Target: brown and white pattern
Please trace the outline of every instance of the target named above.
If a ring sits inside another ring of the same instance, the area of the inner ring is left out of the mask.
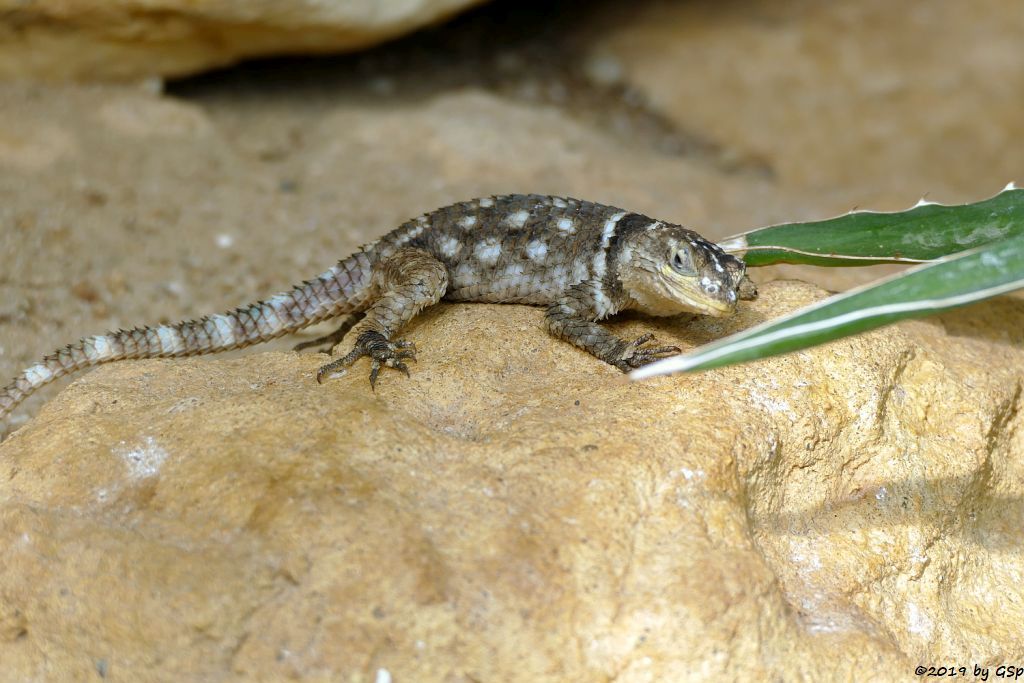
[[[334,333],[299,347],[322,343],[336,344],[353,327],[357,337],[351,352],[320,369],[321,380],[365,355],[371,358],[371,384],[385,365],[408,373],[403,360],[415,357],[412,345],[394,338],[401,328],[425,307],[442,300],[515,303],[546,305],[545,323],[549,332],[626,371],[674,351],[673,347],[648,347],[649,334],[633,342],[621,341],[596,322],[627,308],[658,316],[689,312],[724,316],[734,309],[739,291],[754,296],[742,262],[688,229],[614,207],[568,198],[537,195],[504,195],[458,203],[415,218],[316,277],[272,298],[230,311],[170,325],[134,328],[86,338],[57,350],[25,370],[0,392],[0,419],[40,386],[83,368],[117,360],[198,355],[244,347],[288,334],[329,318],[340,317],[342,324]]]

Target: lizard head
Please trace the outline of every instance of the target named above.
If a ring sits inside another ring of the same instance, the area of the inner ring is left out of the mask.
[[[743,261],[727,253],[698,234],[681,226],[656,222],[645,229],[634,233],[625,240],[618,264],[619,276],[628,293],[637,303],[636,308],[648,314],[666,316],[689,312],[719,317],[732,314],[740,297],[741,285],[753,287],[745,278],[745,265]]]

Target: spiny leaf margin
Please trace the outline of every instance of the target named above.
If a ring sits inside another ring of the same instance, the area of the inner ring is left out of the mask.
[[[731,253],[741,254],[749,267],[786,263],[826,266],[862,266],[886,263],[917,263],[931,261],[1000,240],[1016,237],[1024,239],[1024,189],[1018,189],[1011,183],[1001,192],[988,200],[962,205],[945,205],[921,201],[909,210],[898,212],[854,211],[838,217],[821,221],[788,223],[756,229],[724,240],[718,244]]]

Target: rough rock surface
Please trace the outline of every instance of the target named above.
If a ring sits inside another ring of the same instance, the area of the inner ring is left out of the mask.
[[[728,678],[907,679],[915,664],[1021,662],[1021,553],[1020,302],[1009,299],[764,364],[631,386],[593,359],[545,337],[534,309],[444,306],[409,330],[425,351],[412,379],[386,377],[374,397],[361,373],[318,388],[311,381],[318,359],[281,354],[294,339],[213,360],[130,363],[87,374],[64,395],[51,386],[20,407],[10,426],[26,428],[0,447],[0,679],[182,680],[191,671],[280,680],[290,667],[308,680],[336,680],[338,670],[372,681],[380,668],[414,680],[488,679],[487,665],[538,678],[686,680],[725,670]],[[115,87],[0,85],[0,382],[62,343],[102,330],[216,312],[287,287],[418,212],[481,194],[512,191],[560,193],[600,200],[685,223],[714,238],[775,221],[833,215],[852,208],[899,209],[927,196],[948,203],[988,197],[1019,174],[1024,142],[1024,14],[1014,0],[817,3],[771,0],[736,3],[595,0],[587,3],[491,3],[438,29],[355,55],[318,62],[256,64],[171,86],[167,94]],[[820,289],[764,284],[765,299],[729,323],[628,320],[624,327],[693,345],[822,295]],[[836,290],[874,276],[873,272],[785,269]],[[783,268],[755,271],[762,282]]]
[[[137,80],[155,76],[180,76],[236,62],[243,58],[269,55],[335,52],[362,48],[441,20],[481,0],[275,0],[260,2],[249,0],[208,0],[202,3],[173,0],[40,0],[28,3],[18,0],[0,0],[0,78],[27,78],[53,80]]]
[[[411,380],[391,372],[371,394],[363,367],[321,387],[312,378],[322,356],[267,353],[234,360],[143,361],[108,366],[75,383],[0,447],[0,626],[0,660],[9,679],[86,679],[101,669],[114,680],[249,679],[371,680],[383,669],[397,681],[585,681],[906,679],[918,662],[1004,663],[1023,659],[1024,558],[1019,530],[1024,522],[1024,415],[1020,410],[1024,360],[1024,303],[1008,299],[768,362],[633,385],[580,351],[545,337],[538,308],[447,304],[425,316],[408,334],[423,350]],[[733,321],[654,321],[637,317],[616,324],[626,334],[654,328],[661,339],[688,347],[821,297],[810,285],[779,282]]]

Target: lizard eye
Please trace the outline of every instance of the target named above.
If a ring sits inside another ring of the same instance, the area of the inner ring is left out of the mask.
[[[688,250],[684,249],[679,249],[673,253],[670,263],[673,270],[683,275],[696,275],[691,256]]]

